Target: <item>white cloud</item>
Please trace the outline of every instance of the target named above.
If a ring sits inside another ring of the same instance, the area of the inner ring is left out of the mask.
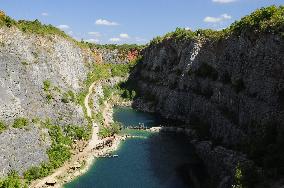
[[[101,33],[92,31],[93,32],[88,32],[88,34],[96,37],[101,37]]]
[[[95,39],[91,38],[93,39],[89,39],[83,40],[86,42],[93,43],[97,43],[101,40],[97,39]]]
[[[128,34],[125,33],[121,33],[120,36],[120,38],[125,39],[129,39],[130,38]]]
[[[70,35],[73,35],[73,31],[68,31],[69,36]]]
[[[185,30],[191,30],[190,27],[185,27]]]
[[[114,42],[120,42],[122,40],[119,38],[110,38],[109,41]]]
[[[41,13],[42,16],[48,16],[50,15],[46,12]]]
[[[96,19],[96,23],[95,21],[96,25],[114,26],[119,25],[118,23],[111,21],[110,21],[103,19],[98,19],[97,21]]]
[[[67,25],[58,25],[57,28],[64,30],[70,29],[71,28]]]
[[[203,21],[209,23],[216,23],[231,19],[232,17],[230,15],[226,14],[222,14],[221,16],[217,17],[211,17],[209,16],[205,17]]]
[[[235,2],[238,0],[212,0],[212,2],[217,3],[223,4]]]

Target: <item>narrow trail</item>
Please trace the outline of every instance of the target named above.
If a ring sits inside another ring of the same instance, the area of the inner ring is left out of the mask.
[[[29,187],[34,188],[53,187],[58,188],[63,186],[63,184],[70,181],[76,177],[86,172],[93,162],[94,157],[107,153],[116,149],[119,143],[123,138],[121,137],[108,138],[100,139],[98,135],[99,131],[99,127],[94,121],[92,122],[93,128],[92,136],[87,145],[82,152],[77,153],[68,161],[61,167],[57,169],[50,175],[42,179],[37,180],[33,181]],[[86,96],[84,100],[84,105],[87,111],[87,116],[92,118],[92,111],[89,105],[90,96],[92,95],[94,87],[96,86],[97,82],[93,82],[89,88]],[[105,142],[110,139],[113,139],[113,143],[111,147],[107,147],[100,150],[96,150],[95,147],[99,144],[101,144]],[[75,172],[70,172],[70,168],[72,168],[76,164],[81,163],[84,161],[87,163],[83,169],[74,171]],[[49,186],[45,184],[48,182],[56,182],[55,186]],[[103,118],[108,119],[110,118],[107,115]],[[110,106],[110,104],[106,103],[108,109]],[[111,122],[111,120],[108,120],[104,122]],[[104,111],[108,111],[105,108]]]

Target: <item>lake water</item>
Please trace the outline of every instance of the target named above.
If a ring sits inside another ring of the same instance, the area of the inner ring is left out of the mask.
[[[188,168],[195,167],[200,171],[200,164],[188,139],[183,134],[157,133],[150,133],[146,131],[138,130],[129,130],[127,129],[122,131],[122,134],[127,133],[127,134],[144,136],[140,138],[132,138],[122,142],[121,143],[118,150],[112,153],[120,156],[117,158],[98,158],[89,171],[63,187],[68,188],[150,188],[186,188],[190,187],[188,173]],[[160,118],[152,114],[141,112],[125,107],[116,107],[114,110],[114,120],[122,123],[125,127],[129,126],[138,125],[142,123],[146,126],[150,127],[159,125]]]

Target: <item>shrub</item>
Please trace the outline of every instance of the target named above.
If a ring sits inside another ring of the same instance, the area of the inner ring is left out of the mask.
[[[51,138],[53,145],[63,145],[70,146],[72,143],[72,139],[70,137],[66,136],[65,135],[62,128],[58,126],[52,125],[50,126],[49,127],[49,134]]]
[[[83,140],[81,139],[87,140],[89,137],[89,133],[87,129],[86,131],[86,128],[73,125],[69,125],[64,127],[64,131],[68,137],[74,140],[76,139]]]
[[[234,22],[230,27],[221,31],[216,31],[209,29],[204,30],[200,29],[193,32],[194,31],[187,30],[182,28],[178,28],[173,32],[168,33],[163,36],[159,36],[153,39],[150,43],[150,45],[156,45],[169,38],[176,41],[193,40],[200,36],[214,40],[222,39],[226,37],[231,34],[239,35],[243,32],[247,32],[247,31],[255,33],[267,32],[272,33],[278,33],[284,36],[284,6],[269,6],[269,7],[258,9],[249,15],[244,17],[239,21]]]
[[[13,171],[11,172],[10,172],[6,178],[2,180],[0,180],[0,188],[26,188],[28,187],[25,183],[21,181],[20,177],[17,172]]]
[[[113,136],[115,134],[119,133],[119,130],[120,132],[122,126],[121,123],[117,122],[113,122],[109,127],[102,127],[101,126],[100,131],[99,133],[100,137],[104,138],[106,137]]]
[[[28,126],[29,122],[29,120],[25,118],[17,118],[14,120],[13,127],[16,128],[23,128],[27,126]]]
[[[76,102],[76,96],[73,91],[69,90],[68,92],[64,93],[61,100],[63,103]]]
[[[243,188],[243,186],[241,182],[242,182],[243,174],[242,176],[242,171],[239,164],[238,164],[235,171],[235,178],[234,176],[235,180],[235,185],[233,185],[233,188]]]
[[[113,89],[111,87],[107,86],[103,86],[104,99],[108,99],[111,95],[113,91]]]
[[[70,148],[64,145],[60,145],[58,144],[53,146],[48,150],[48,154],[50,162],[52,165],[52,166],[54,169],[59,167],[63,165],[65,161],[67,161],[71,156]]]
[[[47,93],[46,95],[46,99],[50,102],[53,98],[53,97],[51,93]]]
[[[49,175],[52,170],[53,169],[51,165],[49,164],[43,163],[45,164],[41,164],[41,166],[37,167],[32,167],[24,173],[24,178],[30,182],[31,180],[35,180]]]
[[[0,133],[2,133],[5,129],[6,131],[7,127],[4,122],[0,121]]]
[[[51,86],[51,82],[49,80],[45,80],[43,83],[43,87],[44,91],[48,92],[50,90]]]
[[[244,17],[239,21],[237,21],[230,26],[229,29],[232,32],[238,35],[242,32],[250,31],[255,32],[283,32],[284,30],[284,7],[282,6],[276,7],[278,6],[269,6],[269,7],[258,9],[256,11],[249,15]]]

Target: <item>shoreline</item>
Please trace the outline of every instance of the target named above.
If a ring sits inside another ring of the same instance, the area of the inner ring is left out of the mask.
[[[70,160],[67,161],[61,168],[55,169],[53,173],[48,176],[41,179],[36,180],[32,181],[29,187],[32,188],[46,188],[51,187],[58,188],[63,187],[63,185],[86,173],[95,162],[95,160],[99,157],[117,150],[121,142],[127,138],[128,138],[125,134],[124,136],[116,135],[100,139],[98,136],[99,130],[99,126],[94,122],[92,122],[93,126],[92,134],[92,138],[88,141],[83,150],[77,151],[76,149],[71,151],[73,154]],[[113,98],[109,98],[111,99],[105,101],[102,111],[105,126],[107,126],[113,122],[113,107],[120,104],[120,103],[124,106],[129,106],[130,102],[122,102]],[[92,83],[88,90],[89,92],[84,101],[85,106],[87,110],[87,114],[90,118],[92,115],[92,110],[89,106],[88,102],[89,98],[92,94],[94,87],[102,82]]]

